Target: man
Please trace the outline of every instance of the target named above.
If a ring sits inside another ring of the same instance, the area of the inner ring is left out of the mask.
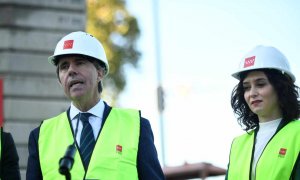
[[[3,133],[3,129],[1,126],[0,133],[0,179],[5,180],[5,179],[14,180],[19,180],[21,179],[20,175],[19,166],[19,159],[14,141],[10,133],[4,132]]]
[[[100,180],[127,179],[165,179],[157,156],[156,149],[154,145],[153,135],[149,121],[141,117],[139,111],[130,109],[125,109],[113,108],[106,104],[100,97],[102,89],[102,80],[109,70],[108,63],[104,49],[100,42],[90,34],[83,32],[74,32],[67,35],[60,40],[57,45],[53,56],[49,56],[49,61],[56,66],[58,79],[66,95],[71,101],[70,108],[65,112],[55,117],[44,121],[40,126],[32,131],[29,138],[29,151],[28,164],[26,176],[28,180],[45,179],[64,179],[64,176],[59,173],[59,160],[63,157],[68,146],[75,141],[76,150],[73,167],[71,166],[70,174],[72,179],[102,179]]]

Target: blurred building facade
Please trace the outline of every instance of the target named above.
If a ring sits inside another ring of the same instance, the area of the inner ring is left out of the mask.
[[[42,120],[46,119],[66,110],[69,106],[69,102],[65,97],[56,77],[55,68],[50,65],[47,60],[48,56],[52,55],[55,47],[60,38],[72,31],[85,30],[86,20],[86,0],[0,0],[0,77],[3,81],[3,94],[1,95],[3,99],[4,125],[4,130],[11,132],[16,144],[20,159],[21,175],[25,180],[28,152],[27,145],[30,131],[39,125]]]

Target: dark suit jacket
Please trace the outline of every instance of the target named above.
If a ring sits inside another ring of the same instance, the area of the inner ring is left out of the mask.
[[[140,132],[138,152],[137,159],[137,168],[139,179],[144,180],[160,180],[165,178],[163,173],[157,156],[157,152],[154,143],[154,139],[152,130],[149,122],[146,118],[141,118],[140,127]],[[40,166],[39,157],[38,147],[39,127],[35,129],[30,133],[29,142],[29,153],[27,170],[26,175],[26,180],[38,180],[42,179],[42,175]],[[112,108],[105,103],[105,107],[103,116],[103,120],[101,129],[102,129],[103,125]]]
[[[1,145],[2,149],[1,150],[0,169],[0,179],[3,180],[19,180],[21,179],[20,175],[19,164],[19,159],[14,141],[10,133],[3,132],[2,127],[1,129]]]

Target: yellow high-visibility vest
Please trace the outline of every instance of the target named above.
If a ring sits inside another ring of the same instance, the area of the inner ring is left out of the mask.
[[[266,146],[257,163],[256,170],[256,180],[286,180],[290,179],[293,169],[299,155],[300,149],[300,121],[296,120],[289,123],[284,127],[280,130],[275,135]],[[231,147],[229,167],[228,174],[228,180],[250,180],[250,175],[251,163],[252,159],[255,133],[252,130],[249,134],[245,134],[234,139]]]
[[[87,171],[85,172],[78,148],[74,159],[74,164],[70,174],[73,180],[81,179],[122,180],[131,180],[138,179],[137,166],[136,164],[140,130],[140,114],[138,110],[112,108],[111,112],[107,118],[100,134],[97,140]],[[63,157],[68,146],[74,142],[74,137],[72,133],[72,128],[65,112],[55,117],[44,121],[41,126],[38,142],[40,163],[43,177],[44,180],[63,180],[66,178],[59,173],[59,161],[61,157]]]

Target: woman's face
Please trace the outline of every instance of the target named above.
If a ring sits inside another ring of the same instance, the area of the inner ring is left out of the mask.
[[[274,88],[269,81],[266,75],[263,71],[251,71],[246,77],[243,81],[244,95],[245,100],[247,103],[252,112],[256,114],[258,117],[260,122],[265,122],[276,119],[283,117],[279,106],[278,96],[277,93]]]

